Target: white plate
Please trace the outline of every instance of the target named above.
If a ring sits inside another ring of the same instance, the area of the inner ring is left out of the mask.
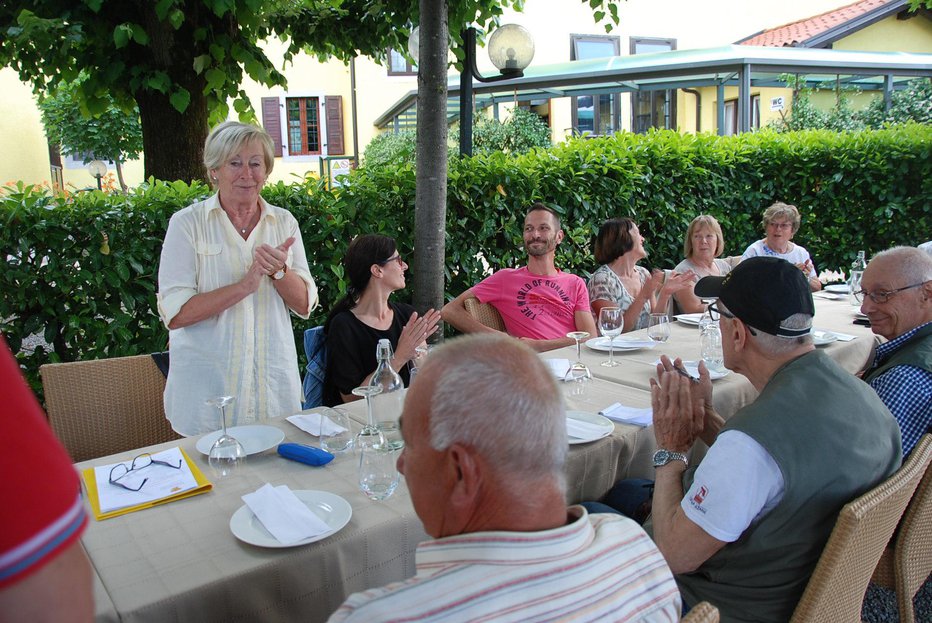
[[[247,455],[257,454],[277,446],[284,438],[284,432],[274,426],[266,425],[245,425],[227,428],[227,433],[243,445]],[[197,442],[196,447],[203,455],[208,455],[211,447],[216,440],[223,434],[221,430],[203,435]]]
[[[595,413],[571,410],[567,410],[566,414],[568,419],[574,419],[591,424],[602,426],[602,431],[596,436],[589,438],[583,438],[569,437],[568,444],[573,445],[587,443],[603,438],[611,434],[614,430],[614,425],[612,421],[605,417]]]
[[[823,346],[838,340],[838,336],[832,332],[828,331],[813,329],[812,333],[813,337],[813,342],[815,346]]]
[[[650,349],[656,347],[656,342],[649,340],[639,340],[628,338],[617,337],[614,341],[614,351],[617,352],[642,349]],[[586,340],[585,345],[589,348],[596,351],[609,352],[610,348],[609,344],[610,340],[606,337],[597,337]]]
[[[349,503],[341,497],[332,493],[316,490],[294,490],[293,492],[310,510],[327,524],[330,530],[322,534],[289,544],[284,544],[274,538],[245,504],[234,513],[230,520],[230,530],[239,540],[259,547],[282,548],[300,546],[327,538],[341,529],[348,523],[352,515],[352,509]]]
[[[698,365],[699,361],[682,361],[683,366],[688,373],[695,378],[699,377]],[[719,370],[709,369],[710,380],[715,380],[723,378],[727,376],[732,372],[728,369],[723,367]],[[658,360],[654,362],[655,365],[661,362]]]
[[[848,294],[850,289],[848,284],[833,284],[823,287],[824,291],[834,293],[844,294]]]
[[[679,322],[686,324],[698,326],[703,313],[692,313],[688,314],[678,314],[673,317]]]

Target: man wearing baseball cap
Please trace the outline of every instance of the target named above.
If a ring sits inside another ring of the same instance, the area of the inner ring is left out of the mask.
[[[694,286],[697,297],[718,299],[708,309],[720,321],[725,366],[747,377],[760,395],[737,412],[726,422],[712,407],[712,388],[708,372],[701,364],[699,383],[686,377],[666,357],[658,369],[658,381],[652,381],[653,419],[658,450],[654,457],[655,477],[651,520],[653,537],[671,567],[687,607],[706,599],[721,610],[723,621],[789,621],[843,505],[890,476],[901,463],[900,435],[895,420],[871,389],[813,346],[810,332],[814,308],[806,277],[791,263],[773,256],[746,259],[725,277],[705,277]],[[711,446],[701,465],[687,469],[687,454],[698,437]]]

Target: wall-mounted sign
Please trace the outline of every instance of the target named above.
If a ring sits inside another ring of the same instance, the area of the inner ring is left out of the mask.
[[[784,106],[785,104],[784,99],[786,98],[782,97],[777,97],[771,98],[770,107],[771,111],[779,111],[784,110]]]

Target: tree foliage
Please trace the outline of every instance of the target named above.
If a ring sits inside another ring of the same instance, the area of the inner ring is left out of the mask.
[[[255,116],[241,84],[247,77],[266,87],[285,87],[286,77],[261,48],[261,42],[278,37],[286,42],[285,63],[304,50],[324,59],[348,60],[358,54],[383,59],[389,46],[403,50],[411,28],[418,23],[418,3],[407,0],[141,0],[9,0],[0,5],[0,65],[12,67],[41,94],[55,89],[60,83],[77,80],[82,71],[87,75],[76,93],[91,114],[104,112],[112,102],[129,111],[137,103],[142,119],[146,158],[146,174],[165,179],[190,179],[201,176],[200,154],[209,123],[219,122],[229,114],[228,100],[241,118]],[[523,0],[451,0],[448,4],[450,24],[492,25],[506,7],[522,8]],[[592,8],[608,3],[608,10],[595,13],[600,20],[610,16],[617,22],[617,7],[606,0],[590,0]],[[451,28],[451,36],[458,41],[459,29]]]
[[[106,109],[94,116],[82,106],[84,102],[78,93],[86,76],[82,74],[75,82],[62,82],[50,93],[39,98],[39,109],[49,142],[54,145],[60,145],[63,154],[79,157],[85,162],[95,158],[115,162],[120,172],[121,163],[138,157],[143,148],[141,127],[137,108],[127,112],[118,107],[113,99],[106,95],[109,104]]]

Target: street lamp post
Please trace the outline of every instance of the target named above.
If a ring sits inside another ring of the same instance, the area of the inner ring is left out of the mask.
[[[107,164],[100,160],[94,160],[87,164],[87,169],[92,176],[96,178],[97,182],[98,190],[102,190],[102,178],[107,172]]]
[[[472,156],[473,98],[472,78],[487,83],[522,77],[524,69],[529,65],[534,55],[534,43],[530,34],[524,27],[514,24],[506,24],[497,29],[489,39],[488,52],[493,65],[500,71],[499,75],[486,77],[480,74],[476,65],[476,30],[470,26],[462,32],[464,51],[463,70],[460,79],[460,155]]]

